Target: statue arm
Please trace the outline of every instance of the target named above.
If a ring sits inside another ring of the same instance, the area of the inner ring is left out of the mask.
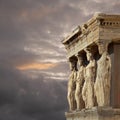
[[[73,80],[75,83],[77,79],[77,71],[74,71],[74,75]]]
[[[108,81],[110,86],[111,73],[111,60],[109,56],[107,57],[108,61],[108,78],[109,76],[108,80],[110,81]]]
[[[95,60],[94,65],[94,83],[96,78],[97,72],[97,64]]]
[[[82,89],[82,97],[85,102],[86,100],[86,82],[85,82]]]
[[[86,77],[86,69],[84,67],[83,71],[84,81]]]
[[[86,82],[84,82],[82,90],[82,97],[84,101],[86,98],[86,94],[85,96],[86,92]],[[84,67],[83,71],[84,81],[86,77],[86,69]]]
[[[110,69],[111,67],[111,59],[108,55],[107,58],[109,62],[108,63]]]

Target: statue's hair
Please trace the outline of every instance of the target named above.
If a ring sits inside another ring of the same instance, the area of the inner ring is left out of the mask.
[[[85,52],[92,53],[92,51],[91,47],[88,47],[84,49]]]

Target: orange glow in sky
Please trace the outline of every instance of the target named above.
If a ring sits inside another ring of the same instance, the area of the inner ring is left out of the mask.
[[[48,69],[56,66],[58,64],[52,63],[31,63],[29,64],[25,64],[17,66],[17,69],[22,70],[28,70],[35,69],[39,70],[44,69]]]

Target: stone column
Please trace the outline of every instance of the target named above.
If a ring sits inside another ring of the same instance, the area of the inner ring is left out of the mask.
[[[84,67],[83,62],[83,58],[82,54],[78,54],[75,56],[77,56],[79,67],[77,74],[76,87],[75,94],[76,106],[77,104],[76,108],[77,106],[76,110],[78,111],[84,108],[85,104],[84,106],[84,102],[82,96],[82,92],[84,81],[85,65]]]
[[[73,59],[69,61],[70,65],[71,75],[70,73],[68,84],[68,92],[67,96],[69,107],[69,111],[72,111],[76,109],[75,93],[76,86],[77,72],[77,61],[74,59]]]
[[[108,53],[108,45],[109,43],[107,42],[101,41],[97,43],[98,45],[99,54],[101,55],[101,56],[97,63],[97,71],[95,84],[94,86],[95,90],[95,94],[97,101],[98,106],[105,106],[105,107],[110,105],[110,92],[111,84],[110,86],[111,78],[111,61],[110,57]]]
[[[96,73],[96,63],[93,57],[93,55],[91,49],[93,49],[89,47],[89,48],[84,49],[86,53],[87,60],[90,62],[88,64],[85,68],[85,74],[84,72],[85,76],[84,74],[85,78],[85,82],[83,86],[82,92],[82,96],[85,103],[85,108],[88,108],[86,109],[91,108],[93,107],[95,102],[94,97],[94,85]]]

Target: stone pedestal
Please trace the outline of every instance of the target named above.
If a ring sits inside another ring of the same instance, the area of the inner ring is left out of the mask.
[[[98,108],[97,107],[87,110],[85,110],[85,109],[81,111],[77,111],[76,113],[76,111],[69,113],[71,112],[67,112],[65,113],[66,119],[67,120],[120,120],[120,109],[113,109],[109,107],[100,107]]]

